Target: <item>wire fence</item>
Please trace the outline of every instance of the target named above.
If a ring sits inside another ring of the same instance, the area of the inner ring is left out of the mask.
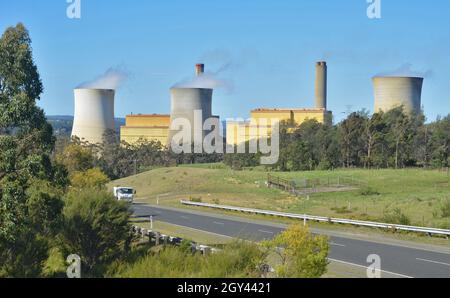
[[[346,189],[350,189],[367,187],[368,183],[362,180],[351,177],[340,176],[334,177],[317,178],[311,179],[307,178],[287,179],[268,174],[267,185],[270,188],[276,188],[290,193],[297,196],[314,193],[338,191]]]

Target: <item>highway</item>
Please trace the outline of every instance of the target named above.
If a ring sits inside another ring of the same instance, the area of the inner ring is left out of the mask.
[[[330,250],[329,259],[355,266],[368,266],[367,257],[373,254],[379,255],[381,259],[381,271],[391,277],[438,278],[450,278],[450,254],[431,250],[409,247],[403,245],[389,244],[371,241],[332,235],[330,239]],[[230,237],[235,237],[255,241],[272,238],[283,230],[283,227],[267,222],[256,221],[249,219],[239,219],[225,215],[202,212],[194,212],[187,210],[162,207],[137,203],[133,205],[135,217],[153,216],[155,220]]]

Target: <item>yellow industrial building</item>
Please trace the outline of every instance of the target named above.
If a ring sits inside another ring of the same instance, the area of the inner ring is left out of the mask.
[[[316,65],[315,100],[315,106],[311,108],[300,109],[296,108],[281,109],[277,108],[269,109],[256,109],[252,111],[250,117],[251,121],[228,121],[226,125],[226,143],[232,145],[236,145],[257,138],[266,138],[271,135],[271,119],[281,122],[286,122],[289,126],[290,132],[306,121],[315,119],[319,123],[332,123],[332,113],[327,110],[327,64],[323,61],[318,61]],[[139,114],[126,116],[126,125],[120,128],[121,141],[131,144],[135,144],[141,141],[159,141],[166,147],[169,141],[171,117],[170,115],[144,115]],[[206,118],[213,117],[211,113],[211,102],[212,90],[195,88],[181,89],[183,88],[172,88],[172,112],[177,111],[173,116],[179,117],[179,110],[181,110],[183,115],[190,119],[192,111],[185,107],[193,109],[198,106],[198,102],[203,103],[202,112],[208,114]],[[204,74],[204,65],[199,63],[196,67],[196,73],[198,77]]]
[[[121,127],[120,134],[121,141],[130,144],[136,144],[143,141],[159,141],[163,146],[167,145],[169,135],[170,119],[170,115],[161,115],[157,114],[147,115],[140,114],[136,115],[130,115],[126,116],[126,125]]]
[[[324,109],[316,108],[318,109],[256,109],[251,112],[251,119],[253,123],[249,121],[237,121],[227,122],[226,136],[228,144],[235,145],[257,138],[257,139],[270,136],[271,134],[271,122],[273,118],[275,121],[284,122],[290,126],[291,130],[308,120],[315,120],[320,123],[328,123],[332,121],[332,116],[331,112]]]

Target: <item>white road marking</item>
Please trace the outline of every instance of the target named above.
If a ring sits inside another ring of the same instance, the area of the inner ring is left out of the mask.
[[[274,232],[262,230],[258,230],[259,232],[269,234],[274,234]]]
[[[185,216],[181,216],[181,218],[185,219],[189,219],[189,217]]]
[[[221,225],[226,225],[224,223],[218,222],[214,222],[214,224]]]
[[[439,264],[447,266],[450,266],[450,264],[442,262],[441,262],[430,260],[418,258],[416,258],[416,260],[432,263]]]
[[[330,242],[330,245],[342,247],[346,247],[346,245],[335,243],[334,242]]]
[[[337,262],[353,266],[367,269],[368,267],[361,265],[344,261],[334,259],[330,258],[327,259],[334,262]],[[389,274],[399,276],[405,278],[413,278],[413,277],[401,274],[388,271],[377,269],[378,270],[383,273],[383,272]]]

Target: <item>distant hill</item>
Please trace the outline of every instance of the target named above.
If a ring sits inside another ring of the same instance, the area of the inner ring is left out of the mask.
[[[51,116],[47,116],[47,120],[52,126],[54,130],[55,135],[58,136],[70,136],[72,131],[73,121],[73,116],[61,115],[49,115]],[[116,118],[115,121],[115,129],[119,134],[120,128],[121,126],[125,125],[125,119],[123,118]]]

